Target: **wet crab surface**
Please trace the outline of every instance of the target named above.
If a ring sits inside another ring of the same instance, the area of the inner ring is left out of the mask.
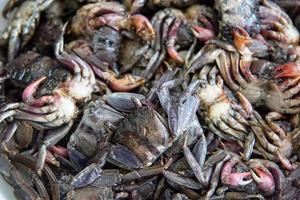
[[[211,199],[258,199],[283,200],[298,199],[300,194],[300,61],[298,1],[262,0],[216,0],[212,1],[178,0],[127,0],[121,1],[103,0],[9,0],[1,14],[10,20],[0,35],[0,172],[5,180],[14,188],[14,194],[17,199],[70,200],[143,199],[166,200]]]

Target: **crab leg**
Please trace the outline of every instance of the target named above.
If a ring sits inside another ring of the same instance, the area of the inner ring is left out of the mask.
[[[212,121],[212,123],[222,131],[242,141],[244,141],[245,137],[245,133],[241,131],[237,131],[229,126],[220,119],[213,118]]]
[[[225,140],[231,141],[235,141],[236,139],[237,138],[231,135],[226,134],[222,131],[217,128],[217,126],[215,126],[215,124],[211,122],[209,122],[208,125],[209,129],[215,134],[219,137]],[[211,119],[206,119],[206,121],[208,121]]]
[[[3,132],[3,136],[4,135],[2,140],[3,140],[4,143],[7,143],[12,137],[17,130],[18,128],[18,123],[16,122],[12,122],[14,123],[9,124],[5,129]]]
[[[141,169],[137,171],[133,171],[129,173],[125,174],[121,177],[123,181],[124,180],[128,180],[137,179],[144,177],[157,175],[161,174],[165,170],[172,164],[172,159],[170,159],[162,166],[155,166],[143,169]]]
[[[20,110],[36,114],[45,114],[54,112],[58,110],[58,108],[54,105],[50,105],[39,107],[32,106],[24,104],[21,103],[19,107],[19,111]]]
[[[186,144],[187,140],[187,137],[185,137],[184,145],[183,148],[183,152],[187,162],[191,168],[193,170],[194,174],[199,182],[203,185],[207,185],[207,183],[205,181],[203,172],[200,166],[194,157],[192,153],[189,148],[188,148]]]
[[[275,132],[279,134],[281,139],[284,139],[286,136],[286,134],[284,130],[278,125],[273,121],[275,120],[286,119],[286,117],[279,113],[275,112],[271,112],[269,113],[265,116],[265,118],[266,120],[271,129]]]
[[[202,170],[204,165],[207,153],[207,144],[205,136],[201,130],[197,129],[199,132],[201,136],[199,137],[201,137],[194,146],[192,152],[192,153],[194,156],[196,161]]]
[[[175,44],[177,36],[177,32],[179,28],[182,23],[182,20],[180,18],[176,18],[173,23],[168,32],[167,42],[166,40],[167,51],[170,57],[175,60],[175,61],[179,63],[183,63],[184,61],[180,56],[176,50],[175,48]]]
[[[217,65],[223,78],[226,83],[232,90],[236,91],[238,90],[240,86],[232,79],[231,72],[230,58],[223,52],[222,54],[221,52],[216,61],[217,63]],[[242,79],[237,79],[240,80]]]
[[[185,177],[183,177],[177,174],[170,171],[164,171],[163,174],[166,179],[170,181],[179,185],[182,185],[189,188],[199,190],[197,189],[201,189],[205,186],[202,185],[198,182],[193,179]]]
[[[73,124],[73,121],[70,121],[68,124],[56,129],[48,131],[48,132],[45,138],[44,139],[43,143],[40,147],[37,161],[36,168],[37,171],[40,176],[42,170],[43,169],[46,158],[46,149],[53,146],[57,143],[64,137],[65,137],[71,128]]]
[[[242,154],[243,159],[245,160],[249,160],[252,154],[255,143],[256,139],[255,141],[255,136],[253,132],[252,131],[248,133],[248,137],[247,135],[245,141],[244,146],[244,150]]]
[[[220,175],[222,172],[222,166],[224,165],[224,161],[225,163],[229,158],[227,155],[222,161],[217,164],[215,168],[210,182],[210,186],[208,191],[207,192],[205,196],[205,199],[210,199],[215,192],[216,189],[219,182],[220,176]]]
[[[45,164],[43,171],[47,177],[50,183],[51,193],[53,200],[58,200],[60,199],[60,195],[59,190],[58,181],[56,177],[50,168],[46,165]],[[35,158],[31,156],[26,155],[18,154],[12,157],[12,160],[15,160],[16,162],[24,164],[26,166],[27,166],[33,170],[35,170],[35,164],[36,166]]]

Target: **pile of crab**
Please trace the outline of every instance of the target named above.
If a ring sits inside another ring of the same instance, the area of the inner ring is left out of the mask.
[[[121,1],[89,0],[9,0],[2,13],[5,18],[9,19],[0,36],[0,171],[4,179],[13,186],[16,199],[72,200],[117,199],[187,200],[192,199],[300,199],[300,73],[299,18],[297,14],[299,1],[261,0],[221,0],[207,1],[185,0],[127,0]]]

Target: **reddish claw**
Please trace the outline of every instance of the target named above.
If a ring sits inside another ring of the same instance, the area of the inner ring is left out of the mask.
[[[130,17],[130,21],[135,29],[138,36],[139,35],[143,40],[148,41],[154,39],[155,33],[154,29],[148,19],[144,16],[139,14],[136,14]]]
[[[51,95],[47,96],[43,96],[37,99],[34,98],[34,94],[39,86],[46,78],[47,77],[43,77],[33,82],[27,86],[24,90],[22,94],[22,98],[25,103],[30,105],[40,107],[44,105],[45,103],[49,103],[54,101],[54,97]]]
[[[104,72],[105,80],[107,80],[110,87],[112,89],[116,91],[122,92],[126,92],[130,91],[139,87],[145,83],[145,81],[142,77],[136,76],[132,76],[131,74],[127,74],[125,75],[121,78],[116,77],[116,75],[112,73],[106,72]]]
[[[182,23],[182,20],[178,18],[176,18],[173,24],[170,28],[168,32],[168,36],[166,44],[167,48],[167,53],[168,51],[169,56],[177,62],[179,63],[183,63],[184,61],[180,56],[176,49],[175,48],[175,44],[177,36],[177,32],[179,28]]]
[[[275,182],[273,177],[271,173],[264,167],[258,166],[259,167],[254,167],[252,171],[251,172],[252,176],[254,180],[257,184],[259,189],[260,189],[268,193],[273,193],[275,189]]]
[[[299,76],[300,74],[300,67],[297,63],[291,62],[293,63],[289,63],[285,64],[275,67],[275,73],[276,71],[275,78],[292,77]]]
[[[246,47],[251,41],[251,39],[247,31],[242,28],[238,27],[235,27],[232,32],[235,46],[237,48],[239,52],[243,52]]]
[[[202,27],[197,25],[192,25],[192,29],[193,33],[199,40],[199,41],[203,42],[207,42],[209,40],[213,39],[215,36],[214,32],[212,30],[205,28]]]
[[[249,178],[250,178],[251,174],[250,172],[234,173],[232,173],[232,169],[238,162],[238,160],[236,159],[231,159],[224,165],[221,174],[221,179],[223,183],[224,184],[233,187],[237,187],[246,185],[253,181],[251,180],[253,179],[246,180],[244,179]]]

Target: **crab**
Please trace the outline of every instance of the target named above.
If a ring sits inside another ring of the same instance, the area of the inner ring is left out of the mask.
[[[181,64],[189,58],[184,59],[179,50],[183,52],[188,51],[186,57],[191,54],[197,44],[195,38],[202,43],[207,41],[215,36],[214,19],[213,13],[208,7],[201,5],[194,5],[187,8],[184,12],[180,10],[172,8],[166,8],[157,12],[151,19],[151,23],[155,31],[155,37],[150,44],[144,44],[140,41],[135,39],[126,39],[121,50],[121,71],[127,71],[133,68],[137,70],[133,71],[139,74],[147,80],[150,79],[166,57],[168,55],[171,61]]]
[[[168,55],[175,61],[179,63],[183,63],[185,61],[180,57],[174,45],[178,42],[180,46],[189,45],[183,42],[188,42],[189,38],[194,38],[188,35],[191,34],[188,29],[192,32],[194,37],[195,37],[201,42],[205,42],[215,37],[215,30],[213,20],[214,17],[212,13],[214,13],[209,8],[202,5],[194,5],[187,8],[183,14],[180,10],[174,9],[164,9],[161,14],[157,14],[157,18],[154,17],[152,20],[153,23],[164,23],[167,28],[166,33],[163,32],[160,40],[165,43]]]
[[[67,50],[75,53],[83,59],[90,63],[95,75],[99,78],[105,81],[112,90],[120,92],[127,92],[142,86],[145,82],[144,78],[139,76],[135,76],[129,73],[118,76],[114,71],[108,68],[108,64],[103,61],[107,60],[106,61],[114,66],[113,69],[117,69],[115,67],[116,58],[114,55],[118,54],[118,52],[114,52],[118,49],[111,49],[110,47],[106,48],[105,46],[110,44],[105,42],[105,44],[99,43],[95,41],[93,42],[98,45],[96,47],[92,47],[87,41],[83,40],[76,40],[67,45]],[[107,40],[102,40],[104,38],[113,36],[105,31],[106,29],[113,30],[108,27],[104,27],[93,36],[96,37],[101,36],[101,40],[98,38],[95,40],[106,41]],[[105,34],[101,34],[101,31],[104,31]]]
[[[130,31],[134,30],[139,37],[146,41],[153,39],[154,33],[152,27],[147,18],[142,15],[138,14],[130,15],[126,15],[125,7],[117,2],[101,2],[97,3],[92,3],[85,5],[77,11],[76,15],[72,18],[71,29],[72,34],[79,36],[81,35],[87,37],[93,34],[96,30],[102,26],[108,26],[113,28],[118,31],[125,30]]]
[[[264,38],[278,41],[282,43],[290,44],[294,45],[298,44],[299,40],[299,33],[296,27],[294,26],[292,21],[288,15],[275,3],[271,1],[263,0],[262,0],[259,7],[258,16],[260,19],[262,25],[261,26],[262,28],[261,33],[264,37]]]
[[[3,47],[7,45],[8,51],[7,56],[9,62],[14,59],[18,53],[20,49],[27,45],[31,38],[33,37],[35,28],[38,24],[41,16],[41,12],[48,8],[54,0],[41,0],[35,1],[26,1],[19,7],[14,15],[12,20],[7,26],[2,33],[0,37],[0,43]],[[5,15],[10,9],[14,7],[15,2],[10,0],[4,10]]]
[[[78,111],[77,110],[76,103],[85,102],[89,99],[94,88],[95,82],[95,78],[91,68],[88,64],[84,62],[77,56],[67,54],[61,49],[63,44],[63,40],[61,37],[61,41],[57,44],[56,55],[59,60],[71,69],[74,70],[74,76],[58,85],[54,90],[51,95],[47,95],[37,98],[33,97],[35,92],[39,86],[46,78],[45,76],[39,78],[27,86],[24,90],[22,96],[24,103],[9,104],[2,108],[2,117],[1,121],[8,117],[13,116],[18,119],[22,119],[34,122],[40,123],[40,126],[45,127],[58,127],[71,121],[76,117]],[[78,90],[86,92],[80,93],[79,94]]]
[[[268,107],[272,111],[283,113],[288,113],[293,114],[299,112],[299,100],[295,97],[299,90],[297,88],[297,63],[290,63],[282,65],[276,66],[273,67],[274,75],[273,74],[274,79],[267,79],[263,77],[258,77],[253,74],[250,69],[252,60],[251,61],[251,57],[240,56],[237,54],[232,54],[228,56],[222,53],[219,57],[217,62],[219,68],[226,83],[232,90],[241,92],[249,101],[257,106],[264,105]],[[272,68],[272,64],[270,64],[270,68]],[[283,81],[279,80],[282,79]]]
[[[238,142],[242,143],[245,149],[244,155],[248,155],[246,159],[250,159],[249,158],[248,148],[253,148],[253,145],[245,146],[243,144],[251,144],[251,142],[245,143],[248,139],[248,133],[251,134],[251,128],[248,121],[253,119],[251,117],[253,109],[249,102],[241,93],[237,93],[236,97],[240,100],[238,101],[234,98],[234,94],[232,94],[224,88],[223,81],[220,75],[216,66],[212,66],[205,65],[201,70],[198,76],[201,83],[198,89],[197,94],[201,103],[201,110],[203,110],[205,114],[204,116],[210,130],[224,140],[233,141],[237,140]]]
[[[232,90],[242,94],[255,106],[266,106],[269,110],[287,114],[294,114],[299,112],[299,101],[296,96],[299,91],[297,85],[298,65],[293,62],[280,65],[262,60],[262,62],[255,57],[256,49],[251,48],[252,43],[256,44],[257,40],[253,40],[245,30],[239,27],[233,29],[234,46],[218,41],[206,45],[191,59],[189,68],[187,73],[193,72],[197,69],[202,67],[208,64],[212,64],[216,63],[220,71],[222,77],[227,86]],[[255,75],[252,71],[253,69],[257,71],[258,75]]]
[[[59,60],[75,72],[73,76],[57,85],[50,95],[44,95],[37,98],[34,96],[37,89],[46,78],[45,76],[41,77],[34,81],[25,88],[22,95],[23,102],[19,103],[11,103],[4,105],[1,109],[1,121],[2,121],[10,117],[21,120],[25,120],[38,129],[51,129],[48,136],[45,137],[42,145],[40,146],[38,168],[41,169],[46,158],[46,148],[54,145],[62,138],[66,135],[72,126],[74,120],[78,114],[78,109],[77,104],[84,103],[90,99],[95,87],[95,79],[94,74],[90,66],[78,57],[74,55],[67,54],[63,49],[63,34],[61,37],[56,47],[56,55]]]
[[[299,129],[294,129],[293,131],[289,132],[279,125],[275,120],[285,120],[286,118],[282,115],[280,113],[272,112],[266,115],[265,122],[257,112],[255,112],[256,119],[259,121],[260,127],[253,125],[252,128],[257,138],[258,142],[255,146],[262,154],[266,158],[272,161],[276,162],[280,162],[283,167],[288,170],[294,170],[295,166],[289,159],[297,149],[299,147],[292,141],[297,139],[299,136]]]
[[[111,101],[122,102],[124,108],[125,102],[128,107],[129,111],[135,107],[130,98],[132,97],[140,99],[144,99],[143,95],[136,95],[133,93],[120,93],[114,93],[106,96],[106,102],[99,100],[95,102],[91,102],[84,111],[83,117],[75,132],[71,136],[67,146],[69,151],[69,155],[70,159],[76,161],[76,156],[74,159],[73,156],[78,152],[83,155],[88,158],[92,158],[96,154],[99,144],[100,143],[104,143],[110,135],[109,124],[113,124],[125,117],[122,113],[109,105]],[[114,104],[117,108],[119,107],[115,104]],[[77,161],[73,163],[78,163]],[[122,99],[122,101],[119,100]]]
[[[143,77],[135,76],[128,74],[120,74],[123,70],[119,68],[119,61],[121,44],[128,36],[132,37],[136,35],[141,39],[143,43],[149,43],[154,39],[155,35],[153,28],[147,18],[139,14],[130,15],[125,12],[125,8],[120,4],[116,2],[102,2],[100,3],[96,3],[84,5],[73,18],[70,28],[72,34],[76,36],[79,39],[68,45],[69,49],[93,65],[93,69],[98,76],[108,82],[112,89],[118,91],[129,91],[141,86],[144,82]]]
[[[299,40],[299,33],[297,29],[293,24],[289,16],[278,6],[274,3],[268,0],[252,1],[251,0],[247,1],[237,0],[239,1],[229,1],[219,0],[215,2],[215,7],[220,14],[221,19],[220,22],[220,30],[222,30],[222,37],[229,39],[232,39],[231,34],[231,29],[235,27],[240,27],[244,29],[252,36],[264,42],[267,40],[274,40],[280,43],[287,44],[297,44]]]

